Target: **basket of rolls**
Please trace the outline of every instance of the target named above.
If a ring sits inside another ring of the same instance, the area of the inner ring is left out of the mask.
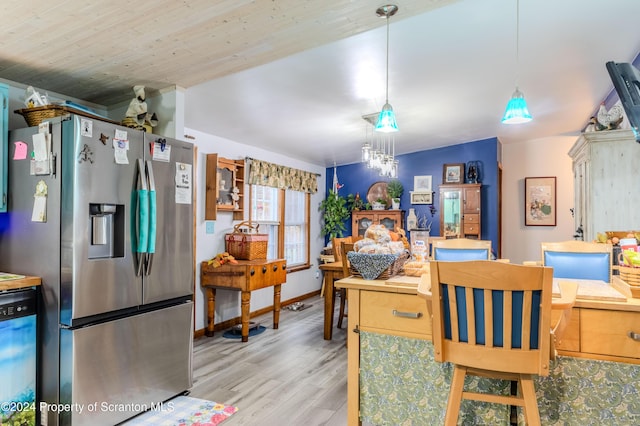
[[[405,263],[403,269],[405,275],[410,276],[420,276],[426,273],[430,273],[430,268],[429,263],[424,261],[420,261],[410,260]]]
[[[368,280],[373,280],[377,279],[384,280],[398,274],[409,257],[409,255],[402,241],[393,241],[387,228],[382,225],[371,225],[365,232],[365,237],[355,242],[353,251],[346,254],[349,261],[350,274]]]

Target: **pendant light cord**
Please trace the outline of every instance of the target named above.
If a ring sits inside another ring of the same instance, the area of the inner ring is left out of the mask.
[[[389,104],[388,103],[388,99],[389,79],[389,15],[387,10],[386,19],[386,25],[387,29],[386,42],[387,40],[386,47],[386,99],[385,103]]]
[[[516,87],[518,90],[519,84],[519,14],[520,16],[519,9],[519,0],[516,0],[517,9],[516,12]]]

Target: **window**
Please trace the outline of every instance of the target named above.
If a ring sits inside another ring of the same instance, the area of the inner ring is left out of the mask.
[[[309,246],[310,194],[304,192],[288,190],[282,190],[272,187],[251,185],[251,210],[250,219],[259,224],[259,232],[268,234],[268,243],[267,258],[285,258],[289,269],[300,267],[309,267]]]
[[[306,231],[307,227],[305,203],[305,193],[297,191],[291,191],[289,190],[285,192],[285,209],[284,214],[285,218],[284,225],[284,253],[288,263],[292,265],[298,265],[306,263],[306,248],[308,245],[308,240]]]
[[[267,258],[271,259],[278,258],[278,251],[277,247],[279,222],[278,210],[278,194],[279,190],[277,188],[257,185],[251,185],[251,220],[259,223],[259,233],[268,234],[268,241]]]

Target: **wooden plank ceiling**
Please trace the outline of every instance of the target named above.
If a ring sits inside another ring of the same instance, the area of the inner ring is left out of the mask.
[[[18,82],[107,106],[130,99],[132,85],[143,84],[151,91],[174,85],[186,88],[233,73],[263,64],[384,25],[384,20],[375,16],[375,10],[382,2],[347,0],[218,0],[162,0],[155,1],[93,0],[27,1],[3,0],[0,4],[0,78]],[[403,13],[396,19],[404,19],[452,3],[458,0],[395,0]]]

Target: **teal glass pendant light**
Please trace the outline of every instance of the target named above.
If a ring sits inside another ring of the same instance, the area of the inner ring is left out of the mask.
[[[522,92],[517,87],[508,103],[504,115],[502,119],[502,123],[509,124],[516,124],[525,123],[531,121],[532,117],[528,110],[526,101]]]
[[[528,122],[532,120],[532,117],[528,110],[526,102],[523,93],[519,90],[516,77],[516,88],[506,107],[505,113],[501,121],[505,124],[519,124]],[[516,17],[516,72],[518,72],[519,64],[519,0],[515,1],[517,6]]]
[[[387,5],[379,7],[376,11],[376,14],[380,17],[385,17],[387,26],[386,49],[386,101],[380,113],[374,129],[375,131],[385,133],[397,132],[398,128],[395,115],[393,109],[388,100],[389,74],[389,18],[397,13],[398,9],[397,5]]]

